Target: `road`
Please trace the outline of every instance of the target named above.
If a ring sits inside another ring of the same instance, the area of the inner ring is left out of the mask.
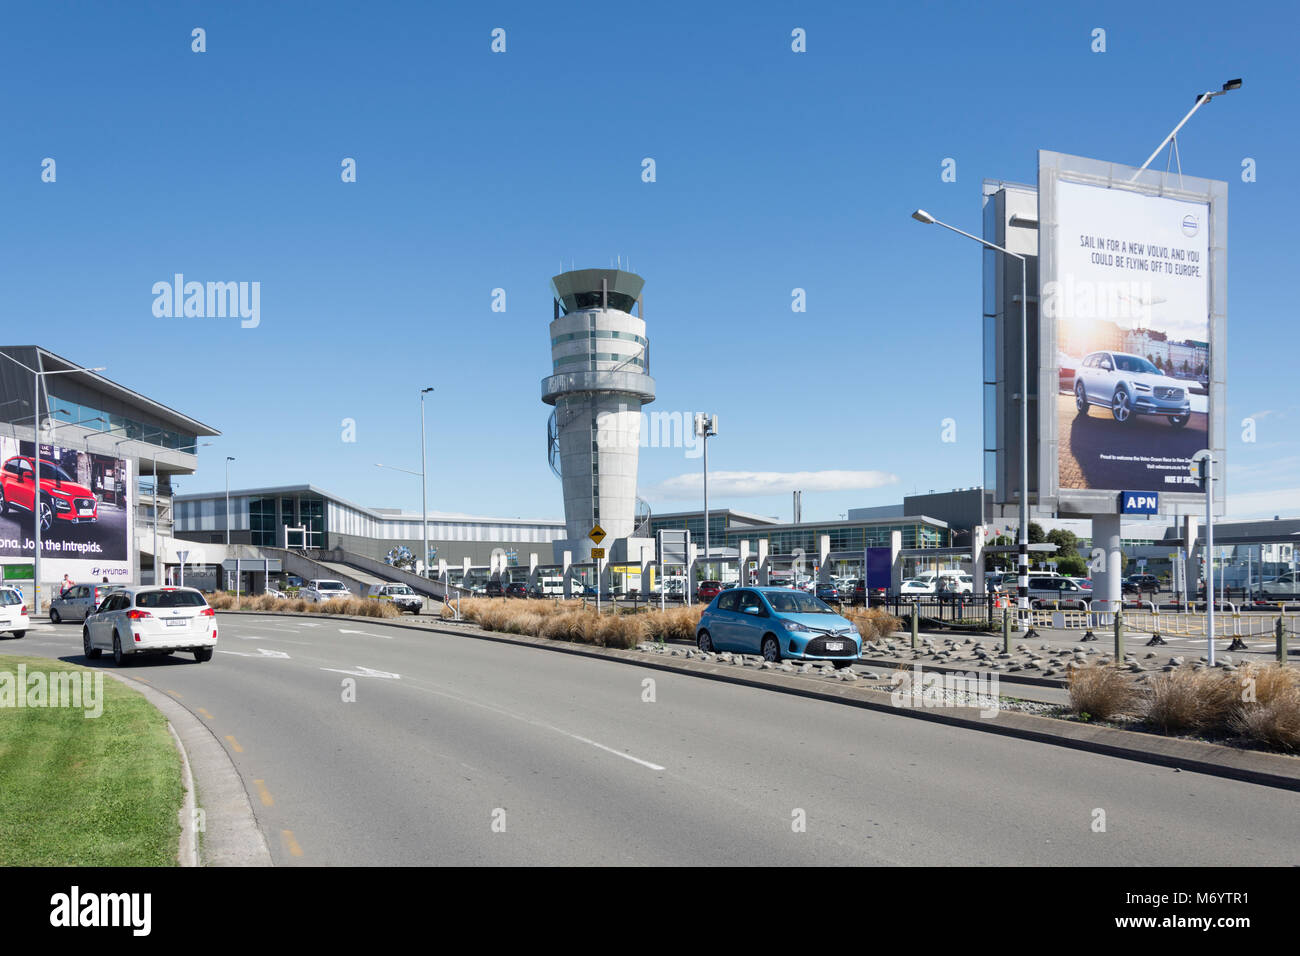
[[[243,779],[277,865],[733,864],[1084,864],[1145,865],[1294,864],[1300,857],[1299,794],[754,689],[530,648],[355,622],[219,615],[223,635],[213,662],[197,665],[188,655],[148,660],[123,670],[180,700],[224,743]],[[78,626],[40,623],[22,640],[0,639],[0,654],[38,654],[83,663]],[[643,702],[643,679],[654,679],[656,703]],[[1106,833],[1092,832],[1097,808],[1106,811]],[[355,702],[343,701],[347,679],[356,680]],[[803,813],[806,833],[791,825]]]

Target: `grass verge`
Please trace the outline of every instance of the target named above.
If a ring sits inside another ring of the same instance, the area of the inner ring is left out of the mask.
[[[0,866],[175,866],[180,834],[178,815],[183,796],[181,760],[162,714],[138,693],[110,678],[103,678],[102,715],[89,719],[82,708],[0,706]],[[37,657],[0,656],[0,669],[13,689],[20,664],[26,665],[26,674],[58,672],[95,673],[73,664]]]

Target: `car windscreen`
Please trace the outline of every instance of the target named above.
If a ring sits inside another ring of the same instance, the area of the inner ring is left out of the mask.
[[[318,590],[344,590],[344,587],[342,583],[337,581],[318,581],[316,588]]]
[[[11,589],[0,589],[0,605],[18,605],[23,603],[22,596],[17,590]]]
[[[42,480],[52,480],[60,482],[64,482],[75,483],[75,480],[66,473],[60,466],[48,461],[42,460],[41,465],[41,474]]]
[[[1159,370],[1150,362],[1142,358],[1134,356],[1116,355],[1115,360],[1117,370],[1121,371],[1152,374],[1151,373],[1159,374]]]
[[[207,602],[201,593],[194,591],[183,590],[168,591],[161,590],[140,592],[136,595],[135,602],[136,606],[142,608],[176,608],[205,607]]]
[[[765,591],[763,595],[776,613],[822,613],[831,614],[835,613],[829,606],[811,595],[798,591]]]

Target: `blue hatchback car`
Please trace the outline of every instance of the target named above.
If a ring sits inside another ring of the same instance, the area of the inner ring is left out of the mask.
[[[770,662],[788,659],[811,661],[827,660],[842,668],[857,660],[861,652],[861,638],[854,624],[836,613],[822,601],[802,591],[768,587],[764,588],[737,588],[721,592],[702,614],[697,630],[697,643],[702,651],[727,651],[761,655]]]

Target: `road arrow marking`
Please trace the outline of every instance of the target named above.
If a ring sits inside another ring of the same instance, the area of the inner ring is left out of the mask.
[[[232,651],[223,649],[218,651],[220,653],[248,657],[256,657],[282,659],[290,659],[290,655],[282,651],[257,648],[258,654],[244,652]]]
[[[385,639],[392,639],[392,635],[385,635],[362,631],[343,629],[339,629],[338,633],[343,634],[350,634],[374,637]]]
[[[358,666],[356,670],[350,670],[331,668],[321,668],[321,670],[362,677],[372,677],[386,679],[400,679],[400,674],[381,671],[362,666]]]

